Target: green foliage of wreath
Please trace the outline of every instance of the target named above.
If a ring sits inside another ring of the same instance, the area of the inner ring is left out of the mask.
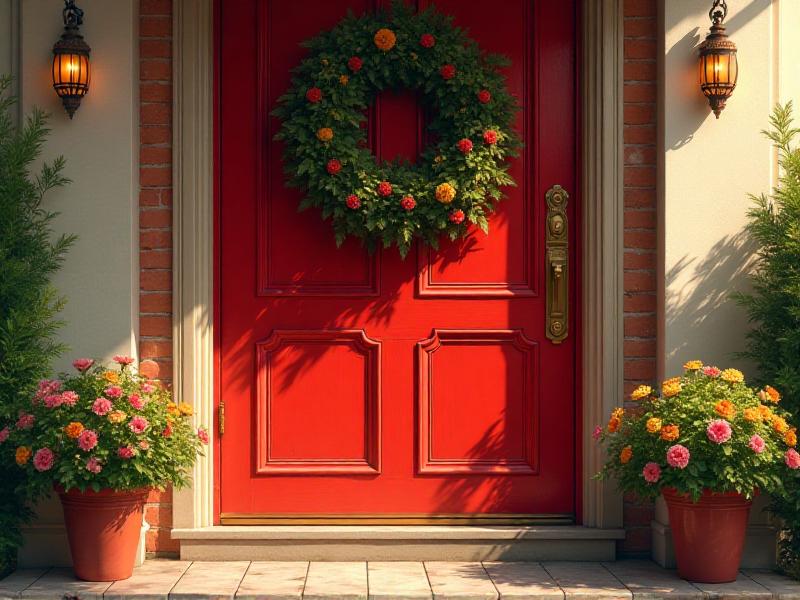
[[[285,142],[284,161],[289,184],[307,191],[299,209],[321,207],[323,219],[331,219],[339,246],[349,234],[361,238],[371,248],[381,241],[385,248],[395,244],[404,258],[415,238],[437,247],[442,233],[454,240],[466,234],[471,223],[488,233],[488,217],[504,194],[501,187],[515,184],[508,172],[508,158],[514,156],[521,142],[511,127],[519,104],[507,89],[500,69],[510,63],[504,56],[485,54],[463,30],[453,26],[452,19],[430,8],[415,14],[402,1],[394,3],[391,10],[356,17],[350,13],[332,29],[303,43],[311,52],[294,70],[290,88],[273,112],[283,123],[274,138]],[[429,143],[414,165],[402,160],[379,163],[368,148],[364,124],[368,107],[380,91],[388,89],[417,89],[425,112]]]

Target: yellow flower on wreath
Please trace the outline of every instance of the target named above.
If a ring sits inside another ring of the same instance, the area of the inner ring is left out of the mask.
[[[374,34],[374,43],[377,48],[385,52],[390,50],[396,45],[396,35],[392,30],[385,28],[381,28]]]
[[[79,422],[70,422],[64,429],[67,436],[73,439],[77,438],[82,432],[84,428],[83,424]]]
[[[120,423],[125,420],[127,416],[124,412],[119,410],[116,410],[108,413],[107,419],[112,423]]]
[[[456,191],[454,187],[449,183],[445,182],[440,184],[436,187],[435,196],[438,201],[443,204],[450,204],[454,199],[456,195]]]
[[[348,85],[349,81],[349,77],[347,75],[343,74],[344,75],[340,75],[339,80],[340,85],[344,86]]]
[[[669,424],[662,427],[660,436],[662,440],[667,441],[675,441],[680,435],[680,430],[678,426],[673,424]]]
[[[647,385],[640,385],[632,392],[630,396],[632,400],[637,401],[647,397],[652,394],[652,388]]]
[[[742,372],[736,369],[729,368],[724,370],[723,370],[720,377],[723,380],[730,383],[744,383],[744,376]]]
[[[762,416],[758,408],[745,408],[743,412],[743,416],[746,421],[753,422],[759,422],[762,420]]]
[[[655,434],[660,432],[662,427],[662,420],[655,417],[650,417],[646,422],[646,430],[650,433]]]
[[[26,446],[21,446],[16,449],[15,454],[15,460],[18,466],[22,466],[26,464],[29,460],[31,456],[32,452],[30,448]]]
[[[681,392],[682,388],[682,384],[679,377],[674,377],[663,382],[662,387],[662,395],[667,398],[673,397],[677,395]]]
[[[104,379],[110,383],[115,384],[119,383],[119,373],[115,371],[109,371],[105,371],[103,375]]]
[[[736,413],[736,409],[731,401],[727,400],[721,400],[715,404],[715,412],[720,416],[729,420],[731,420],[735,417]]]
[[[700,370],[703,366],[702,361],[698,360],[691,360],[686,362],[683,366],[684,369],[688,371],[695,371]]]
[[[193,409],[191,405],[185,402],[181,402],[178,406],[178,409],[181,415],[185,416],[189,416],[193,415]]]
[[[796,446],[797,442],[797,438],[796,429],[792,428],[784,433],[784,442],[789,446]]]
[[[631,459],[633,455],[632,448],[630,445],[624,447],[621,451],[619,456],[619,460],[621,464],[627,464]]]
[[[607,426],[608,432],[613,433],[619,430],[624,412],[624,408],[616,408],[612,413]]]
[[[333,139],[334,135],[333,129],[326,127],[322,127],[317,130],[316,135],[319,140],[325,142],[331,141]]]

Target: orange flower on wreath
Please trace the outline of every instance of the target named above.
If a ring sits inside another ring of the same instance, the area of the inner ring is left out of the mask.
[[[71,422],[63,429],[69,438],[75,439],[79,436],[84,429],[84,426],[79,422]]]
[[[670,424],[662,427],[660,436],[662,440],[667,441],[673,441],[677,439],[680,435],[680,431],[677,425]]]
[[[334,137],[334,133],[332,129],[328,127],[322,127],[317,130],[316,135],[319,140],[325,142],[331,141]]]
[[[377,48],[385,52],[390,50],[396,45],[396,35],[392,30],[385,28],[381,28],[374,34],[374,43]]]
[[[715,412],[720,416],[729,420],[731,420],[735,417],[736,413],[736,409],[731,401],[727,400],[721,400],[715,404]]]
[[[456,191],[454,187],[449,183],[445,182],[438,185],[435,190],[435,196],[438,201],[443,204],[448,204],[452,202],[456,195]]]
[[[627,464],[631,459],[633,455],[632,448],[629,444],[623,448],[620,453],[619,458],[621,464]]]
[[[18,466],[22,466],[26,464],[29,460],[31,456],[32,452],[30,448],[26,446],[21,446],[16,449],[15,454],[15,460]]]

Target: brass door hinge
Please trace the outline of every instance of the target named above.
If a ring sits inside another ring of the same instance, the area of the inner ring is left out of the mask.
[[[225,422],[225,405],[223,401],[220,401],[218,407],[218,433],[220,436],[224,434]]]

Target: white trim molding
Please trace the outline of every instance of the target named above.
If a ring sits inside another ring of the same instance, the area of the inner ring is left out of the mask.
[[[602,451],[591,439],[591,431],[623,398],[622,321],[623,202],[622,185],[623,0],[582,0],[582,180],[582,247],[583,411],[582,499],[584,528],[605,530],[604,537],[611,542],[622,534],[622,499],[610,483],[599,483],[591,478],[603,461]],[[194,403],[198,425],[214,430],[213,363],[213,48],[212,0],[175,0],[174,203],[174,333],[175,389],[180,398]],[[213,538],[213,527],[214,477],[213,449],[211,445],[195,468],[193,486],[176,493],[173,508],[173,537],[197,542],[198,538]]]

